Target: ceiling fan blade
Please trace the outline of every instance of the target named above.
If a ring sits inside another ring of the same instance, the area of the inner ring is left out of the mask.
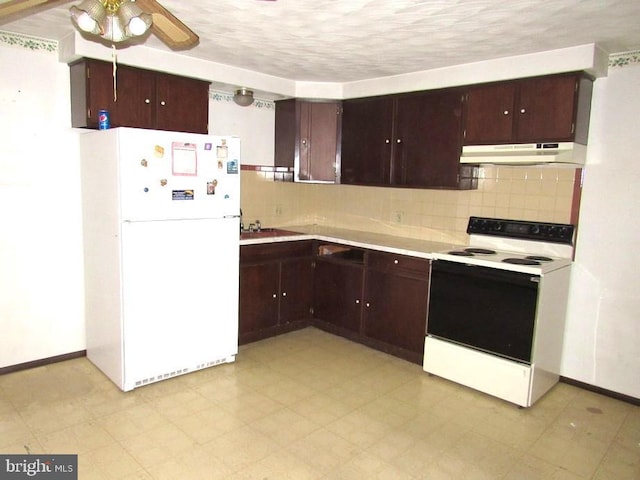
[[[35,12],[36,7],[52,6],[53,4],[66,3],[59,0],[9,0],[7,1],[0,1],[0,18],[7,17],[16,14],[23,13],[28,14],[27,10],[34,9]]]
[[[135,2],[143,11],[152,15],[153,23],[151,27],[151,32],[155,34],[158,38],[174,50],[180,50],[192,48],[199,43],[199,37],[183,23],[155,0],[136,0]]]

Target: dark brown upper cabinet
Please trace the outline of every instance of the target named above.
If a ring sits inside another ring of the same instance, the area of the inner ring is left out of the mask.
[[[398,97],[396,101],[395,137],[392,143],[394,151],[391,166],[392,184],[413,187],[460,188],[460,165],[462,118],[462,92],[458,90],[442,90]]]
[[[465,96],[465,111],[464,144],[469,145],[574,141],[583,144],[587,143],[592,87],[592,80],[582,73],[573,73],[516,80],[469,87]]]
[[[296,181],[334,183],[339,181],[341,117],[340,101],[307,101],[298,99],[276,100],[275,127],[275,166],[288,168],[294,172],[293,177]]]
[[[84,128],[98,128],[97,114],[100,109],[109,110],[111,127],[132,127],[208,134],[208,96],[209,82],[158,72],[121,65],[117,65],[114,79],[114,71],[112,63],[91,59],[83,59],[70,65],[72,126]]]
[[[343,102],[343,127],[342,134],[341,183],[365,185],[432,188],[472,188],[471,184],[463,184],[460,177],[461,169],[459,161],[461,148],[462,118],[462,91],[457,88],[399,95],[347,100]]]
[[[390,163],[392,152],[393,119],[395,106],[393,97],[375,97],[371,98],[343,100],[341,178],[341,183],[380,186],[389,185],[391,181],[390,172]]]

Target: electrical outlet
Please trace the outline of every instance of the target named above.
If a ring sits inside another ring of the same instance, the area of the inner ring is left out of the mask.
[[[394,214],[394,219],[395,223],[399,224],[403,223],[404,213],[405,212],[400,211],[396,211]]]

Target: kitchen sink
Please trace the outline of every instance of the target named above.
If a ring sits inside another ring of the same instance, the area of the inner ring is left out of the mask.
[[[261,228],[261,231],[253,231],[245,230],[241,231],[240,236],[241,240],[245,239],[266,238],[284,236],[299,235],[302,233],[276,228]]]

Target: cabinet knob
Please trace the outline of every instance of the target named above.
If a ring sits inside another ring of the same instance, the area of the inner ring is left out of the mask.
[[[275,292],[272,296],[272,298],[277,298],[277,294]]]
[[[396,142],[397,143],[399,144],[403,141],[401,139],[397,139]]]
[[[369,306],[370,308],[370,304],[368,301],[366,304],[367,309]]]
[[[399,262],[396,258],[393,263],[397,265]]]
[[[166,104],[166,102],[164,101],[160,101],[160,105],[163,106],[167,105]]]
[[[522,114],[526,113],[526,109],[525,108],[521,108],[520,111],[521,115]]]
[[[282,294],[283,297],[286,297],[287,295],[286,291],[285,293],[284,291]]]
[[[149,104],[150,103],[150,99],[148,98],[147,97],[144,101],[145,104]]]
[[[388,144],[390,143],[390,139],[385,139],[385,143]]]
[[[357,298],[355,301],[356,304],[359,304],[360,302],[359,298],[358,300]]]
[[[306,145],[307,144],[307,140],[306,139],[302,139],[302,142],[301,140],[302,145]]]
[[[509,115],[509,110],[504,110],[503,113],[505,115]]]

